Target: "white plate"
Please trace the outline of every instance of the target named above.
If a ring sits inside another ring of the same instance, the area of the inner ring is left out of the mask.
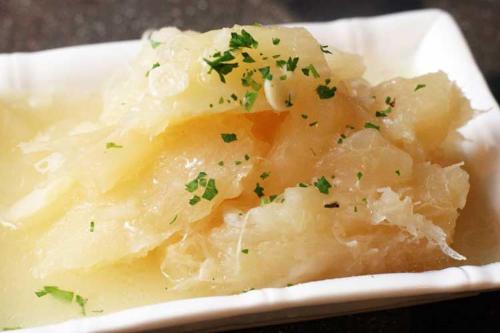
[[[311,282],[287,288],[258,290],[233,296],[198,298],[140,307],[101,316],[73,320],[54,325],[22,330],[26,332],[120,332],[168,327],[176,331],[207,331],[306,319],[433,301],[439,299],[457,297],[484,290],[500,288],[500,262],[482,266],[464,266],[429,272],[370,275]],[[464,147],[468,157],[472,157],[479,143],[489,146],[489,156],[493,160],[482,189],[487,194],[486,201],[492,204],[500,200],[500,111],[479,70],[457,25],[447,13],[436,10],[424,10],[370,18],[340,20],[336,22],[295,24],[305,26],[323,43],[360,54],[365,58],[368,71],[366,77],[374,83],[395,76],[411,76],[443,69],[464,91],[475,109],[489,110],[473,120],[462,131],[471,142]],[[128,62],[138,50],[139,42],[133,41],[74,47],[26,54],[0,55],[0,93],[18,90],[32,92],[50,89],[56,90],[69,86],[84,89],[94,88],[101,83],[115,70]],[[490,213],[496,223],[500,225],[500,211],[494,205]]]

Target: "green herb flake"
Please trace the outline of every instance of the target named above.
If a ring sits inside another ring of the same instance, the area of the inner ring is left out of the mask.
[[[55,286],[45,286],[40,290],[35,292],[36,296],[38,297],[42,297],[48,294],[57,299],[66,302],[72,302],[74,295],[74,293],[70,291],[63,290]]]
[[[417,84],[417,85],[414,90],[415,92],[426,87],[426,85],[424,84]]]
[[[261,173],[260,177],[263,181],[264,180],[269,177],[271,173],[269,172],[264,172],[262,173]]]
[[[356,205],[355,205],[353,209],[356,214],[358,211],[358,209]]]
[[[286,70],[291,72],[295,71],[296,68],[298,63],[299,59],[298,57],[293,58],[289,57],[286,63]]]
[[[219,167],[220,166],[224,166],[224,160],[223,162],[222,160],[218,162]]]
[[[293,283],[289,283],[288,282],[287,287],[291,287],[295,285]]]
[[[333,98],[335,95],[336,91],[336,87],[331,87],[331,88],[326,85],[319,85],[316,89],[316,91],[320,99],[326,99]]]
[[[238,160],[234,162],[236,166],[237,165],[241,165],[242,163],[242,161]]]
[[[258,47],[258,43],[246,30],[242,29],[240,35],[236,32],[232,32],[231,34],[231,38],[229,43],[229,47],[232,49],[245,48],[256,48]]]
[[[314,78],[319,78],[320,76],[316,69],[315,68],[311,63],[308,67],[302,68],[302,71],[305,76],[309,76],[311,73]]]
[[[208,64],[210,68],[208,72],[210,74],[214,70],[219,76],[219,78],[222,83],[226,83],[225,76],[230,73],[233,69],[238,67],[238,63],[231,63],[227,62],[235,59],[230,51],[225,51],[224,54],[216,56],[214,53],[214,60],[210,60],[203,58],[204,61]]]
[[[301,117],[304,119],[308,119],[308,115],[306,114],[301,114]]]
[[[155,69],[156,68],[160,67],[160,65],[157,61],[156,63],[154,63],[150,69],[145,73],[145,76],[148,77],[151,71]]]
[[[331,203],[324,204],[324,208],[339,208],[340,206],[338,202],[336,201],[335,201]]]
[[[314,181],[314,185],[320,192],[321,193],[325,194],[329,194],[329,190],[332,186],[324,176],[323,176],[320,178],[315,182]]]
[[[200,203],[201,198],[197,195],[195,195],[189,200],[189,204],[192,206],[196,205],[199,201]]]
[[[304,183],[302,183],[302,182],[298,184],[298,188],[299,187],[305,188],[309,186],[308,185]]]
[[[395,172],[399,177],[401,175],[400,170],[395,170]]]
[[[274,45],[278,45],[280,42],[280,38],[272,38],[272,44]]]
[[[242,249],[241,252],[245,254],[248,254],[249,253],[249,249]]]
[[[395,107],[396,99],[394,98],[390,99],[392,98],[389,96],[387,96],[385,100],[385,104],[391,107]]]
[[[204,192],[202,196],[203,199],[210,201],[218,194],[218,191],[216,187],[215,180],[216,179],[211,178],[209,179]]]
[[[276,60],[276,66],[280,68],[281,68],[287,64],[287,61],[280,59],[278,60]]]
[[[221,104],[225,103],[224,102],[224,98],[221,96],[219,99],[218,103]]]
[[[77,294],[75,300],[76,303],[80,306],[81,310],[83,316],[86,316],[86,309],[85,307],[88,300],[89,299],[84,298],[80,295]]]
[[[233,93],[233,94],[230,95],[230,96],[235,102],[238,98],[237,95]]]
[[[106,146],[106,149],[120,148],[124,148],[123,147],[122,145],[119,145],[113,142],[107,142],[105,148]]]
[[[163,43],[161,42],[155,41],[151,39],[149,41],[152,48],[155,49],[161,45]]]
[[[266,67],[260,68],[258,69],[262,76],[263,80],[272,80],[272,76],[269,65]]]
[[[311,127],[316,127],[318,123],[318,121],[313,121],[315,122],[312,122],[308,125]]]
[[[89,230],[90,232],[94,232],[95,227],[95,223],[96,222],[92,221],[91,220]]]
[[[287,79],[287,75],[285,73],[284,75],[282,75],[278,78],[282,81]]]
[[[225,143],[229,143],[237,140],[237,135],[234,133],[223,133],[222,132],[221,137]]]
[[[256,183],[256,187],[255,187],[254,191],[259,198],[260,198],[264,196],[264,188],[258,183]]]
[[[291,95],[289,92],[288,97],[285,101],[285,106],[288,107],[292,107],[293,105]]]
[[[213,104],[212,103],[208,105],[210,106],[208,107],[213,108]]]
[[[275,59],[279,58],[281,56],[278,54],[274,55],[273,54],[272,58]]]
[[[359,181],[362,179],[363,175],[363,173],[358,171],[356,175],[356,177],[358,180]]]
[[[376,117],[387,117],[389,113],[393,112],[392,111],[392,109],[390,106],[386,109],[381,111],[376,111],[375,114]]]
[[[367,122],[364,124],[364,128],[366,128],[380,130],[380,127],[370,122]]]
[[[250,111],[252,108],[257,98],[257,92],[253,91],[249,91],[245,93],[243,104],[246,111]]]
[[[14,327],[4,327],[3,326],[2,331],[8,331],[19,330],[23,328],[20,326],[16,326]]]
[[[261,87],[261,85],[254,80],[253,77],[253,72],[251,71],[247,71],[249,72],[244,73],[242,79],[241,78],[242,85],[248,87],[252,87],[253,90],[258,91]]]
[[[243,58],[243,62],[248,63],[253,63],[256,61],[248,54],[250,53],[244,52],[242,54]]]
[[[332,54],[328,49],[328,45],[320,45],[320,50],[324,53],[328,54]]]
[[[244,158],[246,161],[250,160],[250,157],[247,153],[246,155],[245,153]]]
[[[175,223],[178,217],[177,213],[171,220],[169,223],[169,225],[171,225]]]

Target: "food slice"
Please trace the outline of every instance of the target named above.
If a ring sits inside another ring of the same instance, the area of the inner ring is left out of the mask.
[[[152,165],[108,193],[85,196],[46,232],[40,238],[37,244],[37,253],[39,260],[36,270],[38,275],[44,275],[60,270],[91,267],[95,265],[109,263],[126,258],[142,256],[175,233],[181,234],[189,228],[189,224],[206,216],[225,199],[236,197],[242,191],[241,182],[250,171],[259,155],[259,145],[255,143],[250,131],[250,123],[242,116],[222,116],[216,117],[200,118],[180,126],[174,127],[161,137],[162,145],[160,152]]]

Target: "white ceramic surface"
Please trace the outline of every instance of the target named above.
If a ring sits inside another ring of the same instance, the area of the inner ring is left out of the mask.
[[[211,297],[176,301],[136,308],[101,316],[73,320],[54,325],[22,330],[24,332],[121,332],[164,327],[173,331],[206,331],[305,319],[413,304],[464,295],[484,290],[500,288],[500,262],[482,266],[463,266],[428,272],[369,275],[312,282],[286,288],[257,290],[235,296]],[[394,76],[412,76],[443,69],[464,91],[475,109],[488,110],[461,130],[467,139],[492,146],[492,153],[499,155],[500,139],[500,111],[477,66],[457,25],[448,14],[437,10],[424,10],[369,18],[346,19],[333,22],[294,24],[307,27],[323,44],[329,44],[341,49],[361,54],[365,59],[368,70],[366,76],[373,84]],[[33,92],[53,90],[69,86],[82,89],[92,88],[101,83],[117,68],[126,64],[140,47],[136,41],[74,47],[26,54],[12,54],[0,55],[0,93],[15,91]],[[500,161],[496,166],[486,188],[488,201],[498,202],[500,197]],[[475,148],[473,144],[465,149],[472,154]],[[496,211],[496,219],[500,225],[500,211]]]

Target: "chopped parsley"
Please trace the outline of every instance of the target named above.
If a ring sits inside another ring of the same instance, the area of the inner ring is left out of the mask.
[[[197,190],[199,185],[201,186],[205,186],[202,184],[206,184],[206,179],[204,178],[208,175],[204,172],[199,172],[199,173],[196,178],[185,184],[185,188],[187,191],[192,193],[193,192]]]
[[[287,286],[288,287],[294,286],[294,284],[292,283],[288,283]]]
[[[259,198],[260,198],[264,196],[264,188],[258,183],[256,183],[256,187],[255,187],[254,191]]]
[[[286,63],[286,70],[291,72],[295,71],[295,70],[297,66],[297,62],[298,64],[299,58],[297,57],[293,58],[289,57]]]
[[[310,65],[304,68],[302,68],[302,71],[304,75],[309,76],[311,73],[314,78],[319,78],[320,76],[316,69],[315,68],[311,63]]]
[[[218,102],[220,103],[218,104],[223,104],[224,103],[224,99],[222,96],[220,97]]]
[[[90,232],[94,232],[95,227],[95,223],[96,222],[92,221],[91,220],[89,230]]]
[[[8,331],[19,330],[23,328],[20,326],[14,326],[16,327],[12,326],[14,327],[4,327],[3,326],[2,331]]]
[[[207,200],[210,201],[218,194],[218,191],[215,184],[215,179],[211,178],[209,179],[204,192],[202,196],[202,198]]]
[[[178,215],[176,214],[169,223],[169,225],[171,225],[175,223],[177,219]]]
[[[279,78],[281,81],[282,79],[282,81],[287,79],[287,75],[283,74],[285,75],[281,75]]]
[[[242,249],[241,252],[245,254],[248,254],[249,252],[249,250],[247,249]]]
[[[247,153],[246,155],[245,153],[244,158],[246,161],[250,160],[250,157]]]
[[[272,38],[272,41],[273,45],[278,45],[280,42],[280,38]]]
[[[221,136],[223,140],[225,143],[229,143],[237,140],[237,135],[234,133],[222,133]]]
[[[417,91],[421,89],[426,87],[426,85],[424,84],[417,84],[417,85],[414,90],[415,91]]]
[[[320,99],[326,99],[333,98],[335,95],[336,91],[336,87],[331,87],[331,88],[326,85],[319,85],[316,89],[316,91]]]
[[[373,129],[380,130],[380,127],[370,122],[366,122],[364,126],[364,128],[368,128]]]
[[[219,167],[220,166],[224,166],[224,160],[223,162],[222,160],[218,162]]]
[[[237,95],[233,93],[233,94],[230,95],[230,96],[235,102],[238,98]]]
[[[40,290],[35,292],[36,296],[38,297],[42,297],[49,294],[53,297],[59,300],[66,302],[72,302],[72,301],[74,297],[74,292],[70,291],[63,290],[55,286],[45,286]]]
[[[358,181],[362,179],[363,175],[363,173],[359,171],[358,171],[356,175],[356,177],[358,180]]]
[[[194,195],[189,201],[189,204],[192,206],[196,205],[201,199],[198,195]]]
[[[155,49],[161,45],[163,43],[156,41],[155,41],[151,39],[149,40],[150,42],[150,44],[153,49]]]
[[[288,97],[285,101],[285,106],[288,107],[292,107],[293,105],[291,95],[289,92]]]
[[[261,179],[264,180],[270,176],[270,172],[263,172],[260,176]]]
[[[314,181],[314,185],[320,192],[321,193],[325,194],[329,194],[329,190],[332,186],[324,176],[323,176],[320,178],[315,182]]]
[[[299,187],[305,188],[309,186],[308,185],[304,183],[302,183],[302,182],[298,184],[298,188]]]
[[[255,72],[249,71],[245,73],[244,72],[242,79],[241,78],[242,84],[242,85],[248,87],[252,87],[253,90],[258,91],[261,87],[262,86],[253,79],[253,73]]]
[[[238,67],[238,63],[229,63],[228,61],[234,60],[235,58],[230,51],[225,51],[222,55],[219,53],[214,54],[213,57],[216,58],[212,61],[204,58],[203,59],[209,66],[210,68],[208,72],[210,74],[213,70],[218,73],[221,82],[226,83],[225,76],[231,72],[234,68]]]
[[[231,34],[231,38],[229,43],[229,47],[232,49],[245,48],[257,48],[258,44],[258,43],[246,30],[242,29],[240,35],[236,32],[232,32]]]
[[[243,58],[243,62],[248,63],[252,63],[256,61],[246,52],[243,52],[242,54]]]
[[[156,68],[160,67],[160,65],[157,61],[156,63],[154,63],[150,69],[146,72],[145,76],[148,77],[151,71],[155,69]]]
[[[395,172],[399,177],[401,175],[400,170],[395,170]]]
[[[113,142],[107,142],[106,145],[106,149],[119,148],[123,148],[123,146],[121,145],[119,145]]]
[[[323,53],[332,54],[328,49],[328,45],[320,45],[320,49]]]
[[[273,54],[272,58],[275,59],[280,57],[280,55],[278,54],[274,55]]]
[[[390,106],[384,110],[380,111],[376,111],[375,114],[376,117],[387,117],[387,116],[391,111],[392,113],[392,109]]]
[[[310,127],[314,127],[317,126],[318,122],[319,121],[313,121],[315,122],[311,122],[309,125]]]
[[[75,302],[79,305],[81,309],[82,315],[86,316],[86,309],[85,307],[88,300],[89,299],[84,298],[80,295],[77,294],[75,300]]]
[[[301,114],[301,117],[304,119],[308,119],[308,115],[306,114]]]
[[[395,107],[396,99],[394,98],[390,99],[392,98],[389,96],[387,96],[385,100],[385,104],[391,107]]]
[[[287,64],[287,61],[280,59],[278,60],[276,60],[276,66],[280,68],[281,68]]]
[[[269,65],[266,67],[260,68],[258,69],[262,76],[263,80],[272,80],[272,76]]]
[[[356,205],[355,205],[353,209],[356,214],[358,211],[358,209]]]
[[[257,92],[253,91],[249,91],[245,93],[243,104],[246,111],[250,111],[254,104],[257,98]]]
[[[344,139],[348,138],[345,136],[347,135],[341,134],[337,141],[337,144],[342,144]]]
[[[326,208],[339,208],[340,206],[338,202],[337,201],[333,201],[335,202],[324,204],[325,209]]]
[[[241,165],[242,163],[242,161],[238,160],[234,162],[236,166],[237,165]]]

